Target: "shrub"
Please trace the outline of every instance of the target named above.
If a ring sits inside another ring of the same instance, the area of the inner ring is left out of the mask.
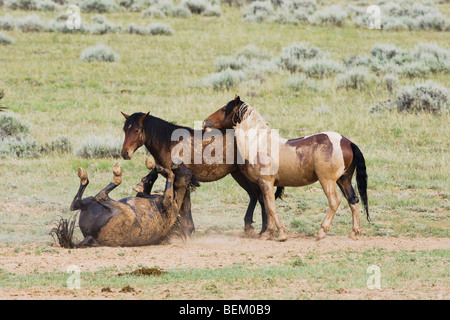
[[[267,52],[265,51],[261,51],[257,46],[253,45],[247,45],[237,52],[236,55],[238,57],[244,57],[247,59],[257,59],[261,60],[266,59],[270,59],[271,55]]]
[[[173,8],[168,14],[169,14],[174,17],[185,18],[189,17],[192,15],[189,9],[181,5],[174,7]]]
[[[345,73],[337,75],[335,79],[335,84],[336,88],[354,89],[363,90],[368,86],[373,77],[369,74],[369,70],[361,67],[362,68],[356,68],[348,70]]]
[[[348,58],[344,59],[344,63],[345,67],[358,67],[360,66],[369,67],[371,63],[371,61],[370,57],[360,56],[351,56]]]
[[[61,8],[58,4],[51,0],[39,0],[37,3],[37,10],[44,11],[56,11],[60,9]]]
[[[13,136],[21,134],[29,134],[29,125],[25,122],[21,121],[19,118],[9,115],[4,115],[0,116],[0,138],[9,136]]]
[[[411,77],[409,78],[418,77],[424,77],[430,73],[430,68],[424,64],[420,61],[414,61],[403,65],[401,73],[406,76]]]
[[[118,9],[118,7],[114,1],[115,0],[81,0],[79,4],[81,11],[86,12],[92,12],[103,13],[110,12],[114,11]]]
[[[322,9],[315,12],[311,17],[310,21],[315,24],[320,25],[343,26],[348,16],[347,11],[339,5],[333,5],[331,6],[322,8]]]
[[[83,51],[80,57],[81,62],[82,61],[89,62],[97,61],[112,62],[116,61],[120,59],[120,56],[110,48],[105,45],[101,44],[96,44],[98,45],[89,47]]]
[[[298,44],[295,43],[283,48],[281,53],[276,61],[279,66],[286,69],[291,72],[294,72],[301,69],[302,63],[307,59],[319,58],[322,54],[320,50],[316,46],[311,46],[306,42],[302,42]]]
[[[399,80],[397,76],[392,74],[387,74],[382,77],[382,82],[386,87],[386,88],[389,92],[393,92],[393,90],[397,87]]]
[[[15,29],[15,25],[16,25],[15,21],[13,17],[9,15],[4,15],[6,16],[0,17],[0,30],[10,31]]]
[[[270,19],[275,15],[275,11],[271,2],[269,1],[255,1],[251,3],[251,4],[244,8],[243,13],[244,19],[245,21],[258,22],[266,21]]]
[[[139,26],[133,23],[132,23],[129,25],[128,32],[131,34],[145,35],[149,34],[149,29],[145,27]]]
[[[203,80],[203,86],[211,87],[215,90],[220,90],[225,88],[228,90],[233,87],[245,80],[245,74],[239,70],[235,70],[227,69],[217,73],[211,75]]]
[[[45,143],[43,147],[41,147],[41,152],[48,153],[56,152],[59,153],[71,153],[72,151],[72,144],[70,140],[67,136],[61,136],[49,142]]]
[[[100,15],[95,15],[97,16],[92,17],[93,24],[89,27],[90,33],[95,34],[100,34],[115,33],[121,30],[122,29],[120,26],[113,23],[107,20],[104,16]]]
[[[10,136],[0,139],[0,157],[4,157],[9,156],[20,158],[35,158],[39,157],[39,147],[37,141],[31,136],[27,134],[17,134],[19,135]]]
[[[412,55],[415,59],[420,61],[429,68],[431,72],[450,72],[450,51],[440,47],[435,43],[420,43],[415,46],[414,50],[412,51]]]
[[[151,23],[148,27],[149,31],[150,34],[155,35],[172,35],[174,32],[170,25],[164,23],[156,22],[155,23]]]
[[[298,91],[306,89],[313,90],[318,90],[314,81],[310,79],[307,79],[305,75],[303,74],[296,74],[287,79],[287,80],[285,84],[287,88],[292,89],[290,90]]]
[[[160,9],[156,7],[152,6],[153,7],[148,8],[142,13],[143,17],[160,18],[165,18],[166,16],[166,14]]]
[[[400,30],[404,29],[408,30],[432,30],[443,31],[449,28],[448,20],[431,1],[423,2],[415,2],[407,0],[400,0],[398,1],[378,1],[380,6],[381,13],[381,27],[386,30]],[[353,20],[356,25],[361,26],[366,26],[367,24],[368,16],[363,8],[351,4],[351,9],[355,15]]]
[[[221,11],[220,5],[208,5],[205,10],[200,14],[203,16],[217,16],[217,17],[221,16],[222,12]]]
[[[30,15],[23,18],[18,19],[17,26],[22,32],[38,32],[45,31],[47,28],[47,24],[43,21],[42,21],[40,17],[36,15]]]
[[[371,53],[374,59],[379,61],[380,63],[393,62],[399,64],[405,63],[406,62],[411,61],[409,54],[405,51],[394,46],[390,44],[376,44],[371,48]]]
[[[398,111],[404,111],[416,113],[423,111],[433,113],[443,113],[449,110],[449,97],[447,88],[439,84],[429,81],[422,83],[417,83],[412,86],[405,86],[399,89],[396,96],[395,103]]]
[[[303,71],[310,77],[318,78],[322,78],[330,76],[340,72],[343,70],[341,64],[333,60],[328,59],[324,58],[316,59],[306,61],[303,66]]]
[[[280,7],[285,8],[291,11],[299,10],[303,10],[309,14],[313,13],[317,8],[317,1],[315,0],[283,0],[281,3]]]
[[[230,56],[221,56],[216,59],[215,64],[215,70],[219,72],[227,69],[238,70],[242,70],[244,67],[244,63],[246,63],[248,59],[242,58],[237,58]]]
[[[3,5],[7,8],[15,10],[37,10],[38,4],[36,0],[5,0]]]
[[[8,36],[2,32],[0,32],[0,45],[6,45],[14,43],[14,39],[13,38]]]
[[[117,158],[121,157],[121,148],[122,148],[120,139],[114,138],[110,136],[89,136],[83,143],[81,147],[77,151],[76,149],[75,155],[82,158]]]
[[[192,14],[203,14],[203,13],[207,8],[210,4],[208,1],[204,0],[183,0],[182,5],[186,7]]]

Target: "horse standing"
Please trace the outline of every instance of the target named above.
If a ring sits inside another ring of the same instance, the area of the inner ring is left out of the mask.
[[[355,169],[358,190],[363,202],[367,218],[370,222],[368,209],[367,188],[367,178],[365,162],[362,152],[356,145],[346,138],[335,132],[325,132],[301,138],[288,140],[280,137],[277,132],[271,130],[259,113],[253,108],[237,97],[204,120],[203,127],[223,130],[234,127],[236,138],[237,146],[245,161],[244,165],[239,166],[244,175],[251,181],[259,185],[262,191],[268,220],[267,230],[261,235],[263,239],[270,239],[275,231],[274,223],[278,229],[278,240],[283,241],[287,239],[284,226],[277,214],[273,192],[274,186],[283,187],[289,186],[296,187],[308,185],[319,181],[328,199],[329,209],[316,235],[317,240],[324,238],[329,230],[332,222],[341,200],[336,188],[336,183],[343,193],[348,202],[352,212],[353,224],[349,237],[356,240],[361,233],[359,216],[360,212],[358,204],[359,200],[352,186],[351,182]],[[262,141],[268,141],[262,144],[256,153],[249,152],[247,148]],[[277,170],[269,174],[261,173],[275,164]],[[258,134],[262,133],[263,137],[254,135],[250,138],[248,134],[251,130],[258,130]],[[270,153],[274,144],[278,149],[277,153]]]
[[[187,156],[191,159],[195,159],[196,143],[200,143],[202,154],[215,139],[196,141],[197,136],[204,137],[205,130],[196,131],[191,128],[177,125],[153,116],[148,113],[136,113],[129,115],[122,113],[126,120],[123,127],[125,135],[122,151],[122,157],[128,161],[137,149],[144,145],[154,158],[156,163],[165,168],[169,168],[172,161],[172,152],[177,145],[182,142],[173,139],[175,130],[183,131],[186,135],[187,140],[183,142],[191,145],[191,154]],[[239,170],[235,162],[227,163],[226,154],[231,152],[235,155],[236,147],[233,136],[231,141],[224,138],[223,145],[219,146],[221,149],[223,157],[219,163],[206,163],[202,157],[200,163],[184,163],[192,172],[193,177],[200,182],[209,182],[218,180],[229,174],[234,178],[243,189],[245,189],[250,197],[250,201],[244,218],[246,235],[252,233],[253,213],[258,200],[261,206],[262,224],[261,234],[266,230],[267,221],[267,217],[261,191],[258,185],[248,180]],[[191,233],[194,229],[190,208],[187,210],[182,210],[189,213],[188,221],[190,222]],[[278,188],[275,198],[281,197],[283,188]],[[150,179],[156,179],[156,177],[150,177]]]

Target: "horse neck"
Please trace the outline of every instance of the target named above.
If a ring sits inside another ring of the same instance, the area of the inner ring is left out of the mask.
[[[150,116],[146,124],[146,128],[160,128],[160,130],[145,130],[145,146],[155,160],[156,163],[166,168],[170,168],[171,160],[171,151],[173,147],[178,141],[171,141],[171,137],[174,130],[181,128],[185,128],[188,130],[190,128],[178,126],[162,119],[156,117]]]
[[[248,106],[247,112],[244,115],[243,119],[234,126],[237,147],[242,156],[248,161],[251,153],[249,150],[253,147],[258,146],[258,151],[263,151],[268,152],[269,156],[271,151],[268,147],[270,140],[270,145],[273,143],[282,143],[286,140],[280,137],[277,131],[271,129],[259,113],[253,108]]]
[[[174,188],[174,207],[171,208],[167,210],[167,214],[168,214],[167,218],[165,222],[165,227],[167,231],[173,226],[177,219],[179,215],[183,202],[188,191],[188,187],[182,187],[180,188]]]

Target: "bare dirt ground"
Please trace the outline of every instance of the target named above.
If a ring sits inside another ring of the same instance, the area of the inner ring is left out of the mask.
[[[297,257],[301,258],[313,251],[325,254],[332,251],[349,250],[362,251],[375,248],[382,248],[386,250],[425,250],[450,248],[450,238],[403,238],[363,237],[357,242],[342,236],[330,236],[318,242],[313,239],[293,235],[284,243],[246,238],[238,232],[230,235],[207,235],[195,236],[186,242],[176,240],[169,244],[145,247],[119,248],[102,247],[70,250],[57,247],[53,250],[43,251],[36,255],[32,249],[18,251],[9,247],[0,247],[0,268],[15,274],[29,274],[37,271],[41,273],[59,271],[65,272],[70,265],[77,265],[81,271],[94,271],[110,267],[128,271],[138,265],[157,266],[163,270],[176,269],[210,268],[211,269],[228,267],[237,264],[242,264],[249,268],[281,264],[292,260]],[[122,292],[116,288],[110,291],[93,290],[81,288],[75,292],[66,288],[48,286],[44,289],[40,288],[16,289],[5,288],[0,291],[0,299],[71,299],[75,298],[98,299],[126,299],[147,298],[140,289],[129,292]],[[402,291],[414,290],[415,282],[411,281],[411,288],[404,288],[399,291],[379,290],[364,298],[385,299],[404,298]],[[150,298],[157,299],[170,298],[175,288],[160,284],[153,292]],[[450,295],[445,285],[437,284],[427,290],[431,297],[449,299]],[[304,288],[306,294],[315,288],[303,280],[287,282],[285,287],[297,290]],[[359,289],[335,291],[336,298],[363,298]],[[203,283],[199,283],[183,289],[183,298],[196,298],[195,294]],[[234,293],[226,298],[241,298],[245,293],[239,292],[239,288],[230,288]],[[265,290],[263,284],[261,290]]]

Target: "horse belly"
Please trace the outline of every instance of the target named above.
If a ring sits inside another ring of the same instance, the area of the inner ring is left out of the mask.
[[[289,159],[280,159],[280,163],[277,175],[275,177],[275,186],[296,187],[303,186],[311,184],[318,180],[317,176],[314,171],[314,166],[309,163],[305,161],[301,161],[300,162],[298,158],[293,160],[292,158],[290,162]]]
[[[100,231],[96,240],[99,245],[110,246],[138,246],[154,244],[162,237],[162,228],[163,220],[155,202],[144,198],[132,198],[125,202],[129,206],[126,212],[122,211],[115,212],[114,215]]]
[[[230,173],[236,170],[235,164],[185,164],[191,170],[193,175],[198,181],[203,182],[209,182],[216,181],[224,177]]]

